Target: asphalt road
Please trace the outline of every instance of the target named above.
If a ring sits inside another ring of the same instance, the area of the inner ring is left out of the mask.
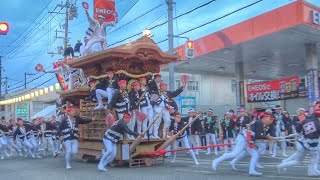
[[[99,172],[97,169],[97,163],[83,163],[78,157],[74,157],[71,164],[73,168],[72,170],[66,170],[65,167],[64,157],[61,155],[54,159],[48,157],[41,159],[35,159],[15,157],[5,160],[0,160],[0,180],[63,180],[71,180],[75,179],[80,180],[96,179],[121,180],[136,180],[169,180],[197,180],[208,179],[212,180],[219,179],[233,180],[235,179],[240,180],[257,179],[261,180],[279,179],[318,179],[316,178],[305,177],[307,171],[306,164],[288,169],[287,171],[278,175],[274,167],[277,164],[281,161],[281,158],[272,158],[268,155],[263,156],[260,161],[264,168],[260,170],[264,174],[260,177],[253,177],[248,175],[248,159],[243,160],[237,165],[238,171],[232,171],[228,163],[230,162],[224,162],[219,166],[217,171],[212,171],[211,165],[214,155],[205,155],[205,151],[201,151],[200,155],[198,158],[200,165],[194,165],[192,160],[186,152],[178,152],[178,157],[175,163],[171,163],[169,158],[164,164],[160,163],[154,165],[150,167],[131,168],[127,167],[108,167],[108,172]]]

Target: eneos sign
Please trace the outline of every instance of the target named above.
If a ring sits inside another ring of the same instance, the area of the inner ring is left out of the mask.
[[[105,22],[109,22],[116,21],[117,14],[115,10],[115,1],[113,0],[94,0],[94,18],[97,19],[98,19],[98,15],[101,15],[105,17]]]

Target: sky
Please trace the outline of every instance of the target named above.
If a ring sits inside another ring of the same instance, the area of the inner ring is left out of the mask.
[[[50,14],[49,11],[64,12],[64,9],[59,8],[53,9],[61,1],[51,0],[32,0],[32,5],[30,1],[22,0],[1,0],[0,13],[0,21],[7,21],[10,25],[10,30],[7,36],[0,36],[0,56],[2,56],[3,70],[2,77],[8,76],[9,91],[14,91],[23,88],[24,78],[24,72],[29,73],[34,75],[27,76],[27,82],[33,81],[26,86],[30,88],[39,86],[44,88],[57,82],[53,74],[48,74],[44,75],[35,71],[34,68],[38,63],[42,64],[46,69],[52,69],[52,63],[63,57],[59,55],[50,56],[46,52],[56,52],[58,46],[63,46],[63,40],[54,38],[56,33],[55,30],[61,31],[61,25],[65,23],[63,15]],[[262,0],[261,2],[257,0],[215,0],[207,5],[174,20],[174,34],[188,37],[191,39],[196,39],[215,32],[293,2],[296,0]],[[119,15],[119,21],[116,26],[108,29],[107,38],[108,44],[114,47],[136,39],[140,37],[140,34],[120,43],[115,43],[135,34],[140,33],[145,29],[167,21],[167,8],[165,0],[115,0],[116,4],[116,10]],[[69,0],[73,3],[75,2],[78,8],[78,17],[71,21],[69,25],[69,36],[72,47],[76,43],[77,39],[83,39],[85,32],[89,25],[81,4],[84,1],[74,0]],[[211,0],[175,0],[174,17],[210,1]],[[162,42],[158,44],[163,51],[168,50],[167,32],[167,23],[151,30],[155,42]],[[256,2],[258,3],[205,26],[186,33],[185,32],[211,20],[221,17],[238,9]],[[185,43],[184,39],[175,38],[174,43],[175,47]],[[90,6],[89,13],[93,16],[93,0],[87,0]],[[320,0],[307,0],[310,2],[320,6]],[[156,8],[147,14],[144,13],[154,8]],[[64,34],[58,33],[58,37]],[[144,14],[141,18],[135,19]]]

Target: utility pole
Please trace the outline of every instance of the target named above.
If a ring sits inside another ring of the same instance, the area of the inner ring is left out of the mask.
[[[69,20],[73,20],[73,18],[77,18],[78,14],[77,13],[77,9],[76,4],[70,4],[70,1],[68,0],[66,0],[66,3],[64,4],[58,4],[57,7],[64,8],[65,8],[65,13],[55,12],[48,12],[50,13],[57,14],[61,14],[65,15],[65,23],[63,27],[64,27],[64,31],[60,31],[56,30],[55,32],[56,32],[55,38],[60,38],[64,40],[63,46],[63,50],[65,50],[69,41],[69,36],[68,38],[69,30]],[[47,53],[53,55],[57,54],[63,54],[63,52],[61,53],[59,47],[58,48],[59,52],[58,53],[54,52],[49,52]],[[64,35],[63,37],[59,36],[58,37],[58,32],[60,33],[64,33]]]
[[[168,38],[169,52],[172,56],[174,53],[174,44],[173,25],[173,9],[174,1],[172,0],[166,0],[166,1],[168,8]],[[174,88],[175,83],[174,72],[174,62],[170,62],[172,63],[169,63],[169,87],[170,91],[174,91],[175,87]]]
[[[66,3],[64,7],[66,8],[65,15],[66,16],[65,19],[65,30],[64,45],[64,51],[67,47],[68,39],[68,30],[69,14],[69,0],[66,0]]]
[[[30,75],[28,76],[35,75],[35,74],[25,72],[24,75],[24,79],[25,77],[24,82],[24,87],[26,90],[27,86],[27,76]]]
[[[5,80],[5,95],[8,94],[8,77],[6,75]]]

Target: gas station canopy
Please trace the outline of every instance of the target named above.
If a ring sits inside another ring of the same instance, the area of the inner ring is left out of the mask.
[[[185,55],[185,46],[180,46],[174,50],[180,55],[182,60],[176,63],[175,68],[175,72],[185,73],[212,74],[224,76],[235,76],[235,70],[236,62],[243,61],[244,79],[260,79],[267,80],[276,79],[298,75],[306,75],[306,44],[316,44],[318,60],[319,64],[320,54],[320,14],[319,16],[320,8],[304,1],[297,1],[287,5],[219,31],[196,40],[194,40],[195,54],[195,58],[186,60]],[[165,66],[164,71],[169,70]]]

